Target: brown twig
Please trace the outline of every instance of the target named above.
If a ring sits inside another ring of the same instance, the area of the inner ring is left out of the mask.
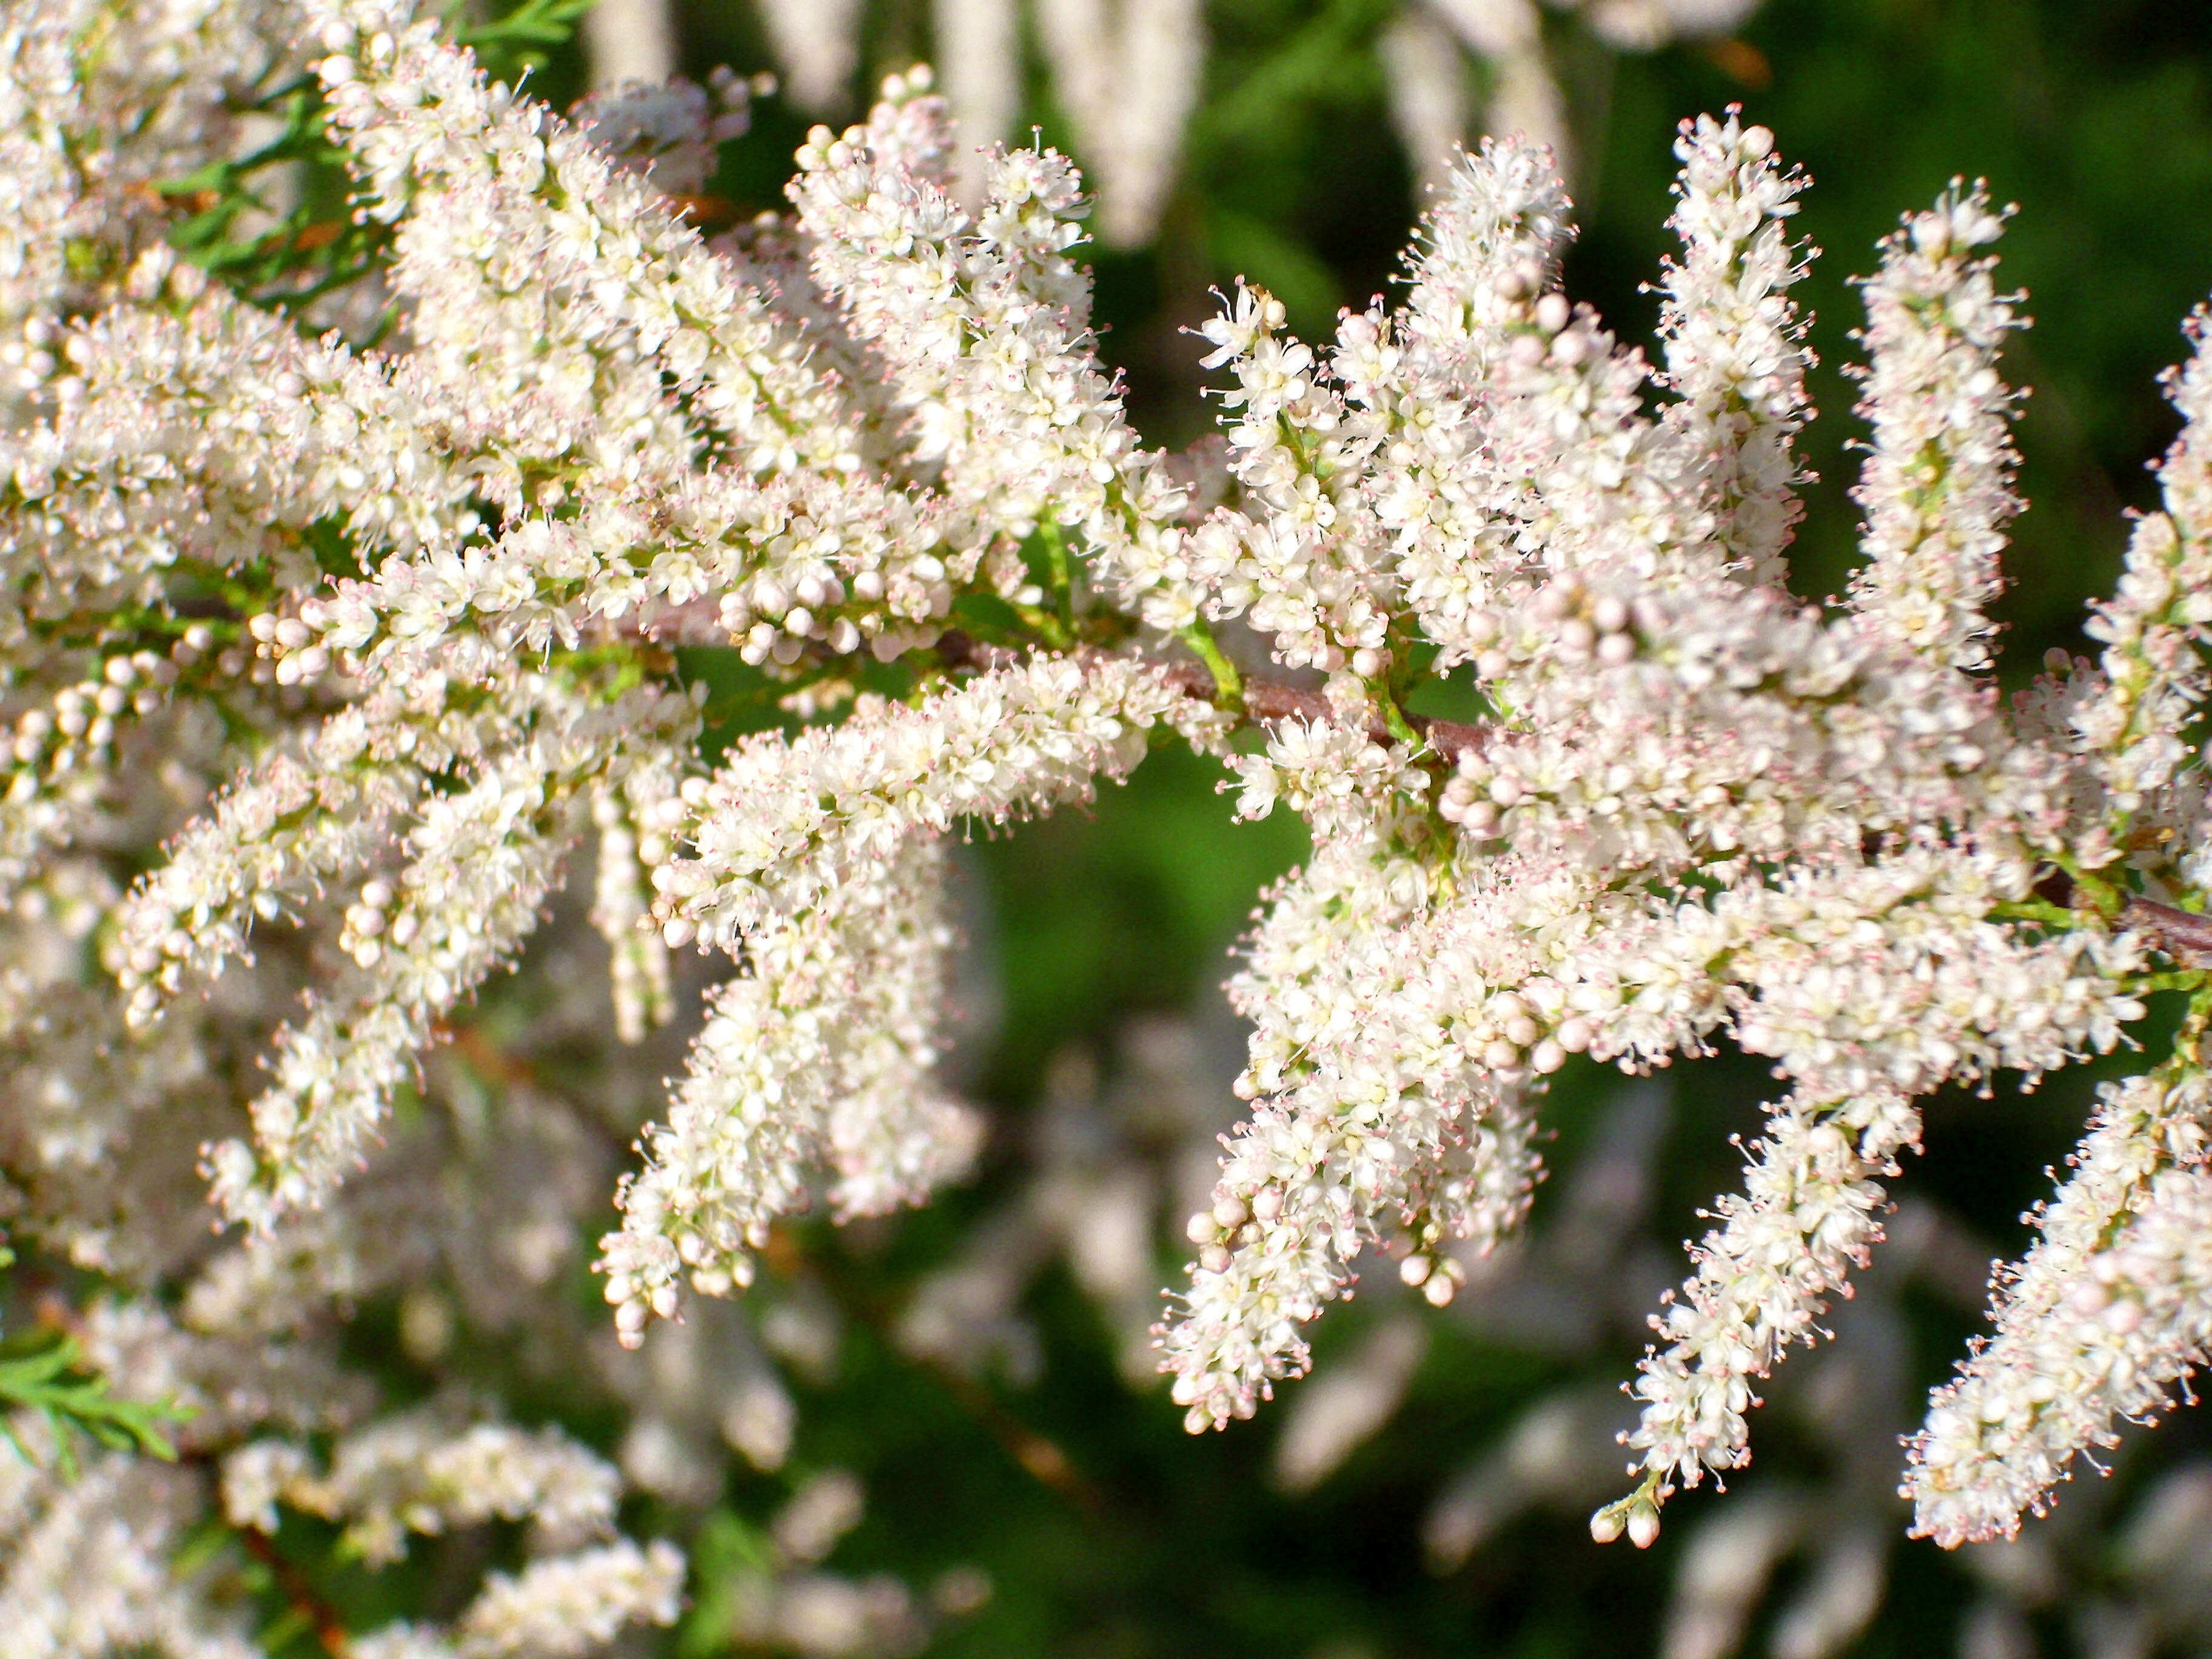
[[[272,1537],[252,1526],[235,1525],[231,1528],[251,1556],[270,1572],[295,1613],[307,1624],[329,1659],[351,1659],[349,1636],[334,1608],[320,1596],[297,1566],[281,1553]]]
[[[1048,1489],[1095,1516],[1104,1516],[1113,1506],[1106,1491],[1079,1469],[1056,1442],[1031,1427],[1007,1408],[981,1382],[939,1358],[909,1352],[896,1340],[889,1310],[852,1282],[830,1262],[806,1254],[787,1227],[772,1228],[763,1261],[780,1273],[790,1278],[811,1267],[817,1279],[845,1315],[868,1328],[876,1339],[944,1387],[1017,1466]]]
[[[253,1560],[268,1571],[294,1614],[313,1632],[319,1646],[331,1659],[351,1659],[350,1637],[337,1609],[319,1592],[299,1567],[283,1553],[272,1537],[258,1527],[231,1522],[228,1528]],[[206,1450],[186,1450],[181,1461],[216,1480],[220,1480],[215,1456]]]
[[[1000,1404],[985,1386],[948,1364],[928,1360],[922,1365],[998,1443],[1004,1452],[1037,1482],[1095,1516],[1105,1513],[1111,1504],[1104,1491],[1078,1468],[1057,1443],[1030,1427]]]
[[[2142,934],[2161,952],[2188,967],[2212,967],[2212,919],[2137,895],[2124,896],[2116,920],[2119,927]],[[2037,884],[2037,895],[2062,908],[2075,908],[2078,886],[2065,872],[2054,870]]]
[[[2123,926],[2149,935],[2162,951],[2177,961],[2191,967],[2212,967],[2212,919],[2141,896],[2130,896],[2123,903],[2120,919]]]

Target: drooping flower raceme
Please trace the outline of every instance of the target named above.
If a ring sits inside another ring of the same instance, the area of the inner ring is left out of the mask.
[[[1781,582],[1810,416],[1793,289],[1808,252],[1790,234],[1804,179],[1735,114],[1686,123],[1658,364],[1558,286],[1572,208],[1540,147],[1498,140],[1456,164],[1424,226],[1403,304],[1346,313],[1334,341],[1291,338],[1270,296],[1247,285],[1203,331],[1220,371],[1226,456],[1150,452],[1091,335],[1079,181],[1064,156],[1028,149],[983,157],[980,202],[965,200],[957,137],[921,71],[895,79],[865,123],[815,131],[788,190],[796,213],[705,240],[666,196],[742,121],[736,92],[605,94],[571,125],[492,82],[434,24],[373,0],[163,14],[174,33],[160,73],[118,76],[84,53],[116,15],[95,0],[44,0],[0,25],[0,1030],[10,1228],[114,1280],[94,1350],[204,1403],[230,1525],[264,1531],[280,1508],[346,1528],[366,1557],[421,1534],[532,1516],[545,1552],[447,1626],[392,1626],[379,1651],[521,1655],[672,1618],[680,1569],[665,1544],[610,1538],[617,1479],[580,1447],[501,1424],[465,1401],[394,1418],[356,1396],[302,1309],[397,1284],[490,1228],[517,1271],[542,1284],[569,1224],[507,1220],[488,1199],[416,1227],[441,1188],[379,1142],[420,1118],[416,1085],[595,841],[593,922],[626,1038],[668,1018],[688,951],[723,965],[599,1244],[623,1346],[750,1282],[781,1219],[824,1202],[838,1219],[925,1200],[978,1146],[978,1121],[940,1079],[949,842],[1086,799],[1180,741],[1222,757],[1245,817],[1290,811],[1312,854],[1268,896],[1230,990],[1250,1026],[1231,1136],[1186,1284],[1156,1334],[1194,1430],[1249,1416],[1310,1361],[1306,1329],[1378,1249],[1440,1306],[1526,1212],[1544,1094],[1574,1064],[1636,1070],[1725,1042],[1764,1057],[1783,1080],[1635,1382],[1638,1485],[1598,1534],[1656,1532],[1659,1504],[1741,1464],[1757,1388],[1877,1246],[1917,1101],[2001,1070],[2031,1079],[2132,1039],[2160,989],[2190,1011],[2169,1053],[2112,1090],[2064,1187],[1999,1287],[1996,1338],[1969,1359],[1913,1444],[1917,1526],[1947,1543],[2008,1534],[2119,1418],[2154,1412],[2212,1340],[2203,1048],[2206,790],[2187,731],[2212,623],[2212,345],[2193,324],[2181,434],[2115,596],[2098,607],[2102,662],[2057,664],[2008,707],[1990,680],[2004,526],[2017,505],[2006,336],[2022,324],[1987,252],[2005,215],[1957,185],[1882,246],[1867,288],[1865,566],[1840,605],[1793,599]],[[264,66],[319,98],[334,155],[353,171],[361,262],[320,289],[233,287],[179,258],[157,191],[120,187],[230,152],[206,101],[236,31],[295,43]],[[149,1591],[116,1616],[171,1652],[220,1652],[221,1632]],[[1427,720],[1409,700],[1446,675],[1481,695],[1480,724]],[[574,1132],[517,1077],[520,1147]],[[178,1196],[197,1183],[237,1236],[212,1256]],[[482,1122],[457,1121],[443,1156],[490,1170]]]

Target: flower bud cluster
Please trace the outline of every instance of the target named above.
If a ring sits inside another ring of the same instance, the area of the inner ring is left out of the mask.
[[[866,700],[842,726],[747,742],[711,779],[692,778],[652,808],[646,822],[668,856],[653,869],[654,917],[672,949],[693,943],[742,957],[750,971],[718,992],[665,1124],[647,1132],[647,1167],[620,1193],[626,1225],[603,1241],[601,1266],[623,1340],[639,1341],[648,1317],[676,1315],[679,1273],[708,1295],[744,1285],[774,1219],[810,1208],[811,1172],[826,1167],[837,1213],[872,1213],[915,1199],[966,1162],[975,1148],[974,1120],[930,1084],[946,929],[939,914],[941,837],[960,817],[997,821],[1092,793],[1097,776],[1121,777],[1142,757],[1148,728],[1164,725],[1210,744],[1222,718],[1154,671],[1122,659],[1037,657],[1021,668],[987,674],[916,710]]]
[[[102,1451],[71,1482],[41,1474],[30,1455],[50,1460],[55,1449],[48,1426],[32,1413],[20,1413],[9,1420],[12,1431],[26,1438],[27,1455],[10,1457],[0,1483],[0,1547],[7,1551],[9,1571],[0,1586],[0,1617],[10,1644],[24,1653],[55,1654],[141,1650],[205,1659],[252,1659],[256,1650],[167,1565],[196,1530],[198,1485],[191,1473],[123,1452]]]
[[[2045,844],[2063,826],[2064,762],[2017,743],[1994,718],[1994,698],[1984,689],[1957,692],[1943,671],[1883,645],[1852,623],[1829,623],[1777,590],[1750,590],[1720,576],[1693,583],[1587,580],[1571,571],[1539,588],[1522,608],[1498,617],[1476,612],[1468,636],[1483,646],[1475,666],[1504,702],[1528,717],[1462,755],[1441,809],[1472,838],[1540,844],[1609,869],[1706,867],[1722,874],[1746,857],[1777,860],[1855,849],[1869,830],[1971,822]]]
[[[601,1547],[537,1560],[516,1574],[495,1573],[458,1622],[457,1659],[580,1659],[614,1639],[627,1625],[674,1626],[682,1609],[686,1569],[683,1554],[663,1540],[642,1547],[627,1539]]]
[[[645,885],[645,866],[662,862],[667,855],[665,836],[657,829],[647,830],[641,841],[635,826],[647,814],[657,825],[659,807],[672,793],[673,779],[664,775],[641,778],[634,772],[623,793],[601,786],[592,796],[592,817],[598,837],[598,881],[591,919],[610,946],[611,988],[618,1040],[633,1044],[642,1041],[649,1027],[666,1024],[673,1015],[668,953],[665,943],[647,924],[650,905]]]
[[[247,935],[256,921],[270,923],[312,901],[333,878],[367,869],[389,836],[391,824],[420,796],[424,775],[481,757],[489,735],[484,725],[451,705],[447,686],[432,679],[348,707],[266,757],[253,775],[240,777],[171,844],[168,860],[137,886],[119,914],[116,969],[133,1023],[149,1023],[189,977],[212,978],[228,961],[247,957]]]
[[[738,951],[747,928],[769,905],[792,915],[824,900],[849,870],[881,856],[910,835],[941,835],[963,817],[1000,823],[1066,801],[1089,799],[1099,775],[1119,780],[1142,758],[1152,728],[1165,726],[1200,746],[1212,746],[1226,726],[1223,717],[1156,669],[1128,659],[1036,655],[1019,667],[982,675],[912,711],[867,699],[842,726],[811,731],[794,740],[751,739],[710,779],[691,780],[658,808],[655,822],[672,845],[689,842],[690,855],[674,855],[653,871],[654,914],[670,945]]]
[[[13,720],[12,736],[0,726],[0,769],[9,778],[4,794],[0,794],[0,895],[10,892],[27,880],[48,851],[70,839],[90,804],[106,783],[119,724],[151,715],[163,706],[179,672],[175,659],[143,651],[106,657],[94,672],[24,709]]]
[[[231,1522],[274,1534],[278,1504],[343,1524],[345,1544],[371,1566],[385,1566],[405,1555],[407,1534],[434,1535],[494,1519],[531,1520],[546,1543],[565,1548],[611,1531],[621,1480],[613,1468],[556,1429],[523,1431],[499,1422],[456,1423],[450,1411],[435,1407],[389,1418],[339,1438],[322,1474],[307,1448],[283,1440],[255,1440],[223,1459],[222,1501]]]
[[[1224,407],[1238,412],[1228,432],[1232,470],[1253,509],[1218,512],[1196,535],[1193,557],[1214,592],[1208,611],[1221,617],[1249,611],[1252,625],[1273,637],[1276,657],[1291,666],[1352,671],[1369,680],[1385,673],[1390,664],[1389,627],[1395,605],[1384,546],[1361,491],[1370,444],[1310,346],[1277,337],[1285,313],[1274,297],[1240,283],[1236,294],[1200,331],[1214,348],[1203,366],[1233,368],[1237,386],[1222,394]]]
[[[1422,775],[1399,757],[1394,781],[1378,787],[1372,766],[1350,768],[1321,820],[1334,828],[1310,866],[1278,890],[1231,994],[1255,1027],[1237,1093],[1257,1103],[1231,1141],[1207,1233],[1194,1218],[1191,1237],[1204,1247],[1177,1316],[1158,1334],[1164,1360],[1194,1431],[1250,1415],[1279,1379],[1304,1373],[1310,1359],[1302,1328],[1349,1285],[1352,1261],[1370,1240],[1396,1237],[1425,1297],[1449,1301],[1460,1271],[1438,1253],[1449,1240],[1486,1249],[1524,1212],[1537,1167],[1522,1091],[1536,1076],[1565,1064],[1565,1050],[1553,1030],[1564,1009],[1563,988],[1542,972],[1534,931],[1558,917],[1571,888],[1510,862],[1441,904],[1419,853],[1424,821],[1408,794]],[[1297,796],[1322,791],[1328,752],[1290,726],[1270,746],[1273,765],[1290,765]]]
[[[130,51],[106,51],[91,73],[84,61],[88,42],[109,40],[117,21],[104,0],[44,0],[10,11],[5,36],[8,66],[0,87],[0,337],[30,323],[52,324],[99,298],[101,287],[159,234],[166,209],[155,189],[199,167],[211,155],[229,155],[239,135],[235,112],[252,103],[257,89],[295,71],[297,25],[288,0],[238,0],[168,7],[131,18]],[[13,401],[0,389],[0,411]]]
[[[1426,783],[1403,749],[1376,744],[1364,731],[1335,722],[1310,724],[1289,720],[1273,729],[1264,753],[1231,755],[1226,763],[1241,780],[1237,816],[1248,821],[1267,817],[1279,803],[1305,818],[1321,836],[1358,835],[1396,798],[1419,797]]]
[[[1745,1194],[1723,1197],[1712,1229],[1692,1255],[1696,1273],[1650,1322],[1665,1346],[1647,1351],[1634,1391],[1642,1407],[1639,1425],[1622,1438],[1663,1486],[1699,1484],[1708,1468],[1727,1472],[1749,1458],[1747,1412],[1757,1402],[1753,1390],[1791,1344],[1815,1340],[1814,1323],[1881,1237],[1878,1218],[1887,1195],[1875,1176],[1897,1173],[1897,1153],[1918,1144],[1919,1115],[1901,1096],[1876,1090],[1826,1105],[1796,1093],[1770,1110],[1767,1134],[1751,1149]]]
[[[994,154],[988,161],[984,206],[972,223],[942,174],[911,159],[917,149],[931,159],[951,150],[940,100],[888,96],[866,127],[811,131],[789,190],[811,242],[811,270],[819,290],[843,304],[849,328],[870,349],[908,443],[908,465],[988,534],[1018,540],[1079,527],[1093,551],[1101,583],[1112,582],[1157,625],[1176,627],[1195,615],[1194,592],[1176,524],[1186,500],[1155,454],[1139,450],[1111,378],[1100,368],[1088,326],[1089,282],[1066,254],[1081,240],[1079,180],[1066,158],[1051,150]]]
[[[600,1267],[621,1342],[636,1347],[650,1319],[678,1316],[681,1277],[703,1295],[727,1295],[752,1280],[751,1253],[766,1247],[774,1221],[811,1208],[816,1171],[830,1176],[830,1204],[840,1218],[912,1202],[964,1169],[981,1141],[978,1120],[945,1096],[933,1079],[949,929],[943,917],[942,844],[927,835],[854,861],[813,908],[794,914],[767,910],[742,937],[748,974],[725,982],[710,999],[708,1019],[663,1123],[647,1130],[645,1168],[623,1178],[616,1199],[625,1224],[601,1240]]]
[[[2003,527],[2021,508],[2010,483],[2018,459],[2008,431],[2015,395],[1997,375],[1996,360],[2007,335],[2027,325],[1993,283],[1994,260],[1974,254],[1999,238],[2008,210],[1993,210],[1982,187],[1955,180],[1932,211],[1911,216],[1884,243],[1881,272],[1865,284],[1869,320],[1865,337],[1870,354],[1860,410],[1874,429],[1873,447],[1856,498],[1866,514],[1865,563],[1853,579],[1851,603],[1883,635],[1936,663],[1974,670],[1990,662],[1986,607],[2000,590]]]
[[[586,95],[570,112],[578,130],[617,165],[648,178],[663,191],[678,195],[694,195],[702,190],[714,167],[717,146],[741,137],[750,127],[752,95],[773,90],[773,82],[762,77],[749,82],[720,67],[704,89],[680,77],[661,84],[633,81]]]
[[[659,359],[688,391],[690,407],[715,427],[748,471],[792,471],[813,464],[849,475],[859,467],[854,434],[837,390],[809,367],[803,335],[775,315],[760,292],[736,281],[646,182],[623,171],[588,139],[502,85],[490,85],[466,57],[439,44],[434,23],[409,21],[407,8],[316,0],[307,10],[343,45],[319,64],[337,136],[358,160],[374,216],[437,229],[441,246],[422,246],[426,301],[448,302],[457,327],[483,320],[480,281],[511,289],[544,320],[549,300],[562,333],[623,373],[637,356]],[[462,223],[450,227],[415,213],[418,192],[465,208]],[[589,235],[556,234],[556,200],[582,214]]]
[[[479,720],[469,734],[473,774],[465,788],[418,798],[397,765],[349,768],[372,740],[367,722],[335,717],[322,731],[328,747],[310,757],[345,769],[332,775],[292,763],[231,793],[228,812],[202,823],[194,842],[135,896],[121,933],[133,1017],[149,1018],[187,970],[207,974],[244,949],[245,932],[257,915],[275,919],[289,890],[302,901],[331,878],[374,868],[397,853],[398,869],[365,880],[341,918],[336,943],[353,958],[359,977],[309,994],[306,1015],[276,1034],[271,1086],[251,1104],[254,1145],[234,1138],[209,1146],[203,1156],[216,1200],[232,1218],[265,1231],[287,1214],[320,1202],[356,1161],[439,1018],[511,954],[532,927],[559,870],[570,798],[633,744],[648,747],[696,726],[691,699],[646,687],[601,705],[550,679],[522,688],[524,718]],[[336,811],[304,816],[321,834],[300,833],[298,807],[329,799]],[[404,811],[414,819],[402,832],[393,821]]]
[[[1724,1018],[1744,1048],[1774,1057],[1783,1073],[1820,1097],[1835,1101],[1890,1089],[1917,1096],[1950,1078],[1975,1082],[2002,1067],[2038,1075],[2118,1046],[2124,1028],[2144,1016],[2136,975],[2145,962],[2139,940],[2083,929],[2045,939],[1987,915],[2026,879],[2027,869],[2004,860],[1978,864],[1918,853],[1871,867],[1801,870],[1768,889],[1723,890],[1707,902],[1654,906],[1640,922],[1622,916],[1611,936],[1594,950],[1569,1001],[1598,1018],[1592,1049],[1602,1057],[1632,1052],[1656,1061],[1670,1050],[1692,1047]]]
[[[2101,694],[2075,698],[2070,724],[2083,746],[2094,753],[2115,839],[2171,785],[2191,752],[2182,735],[2193,710],[2203,703],[2209,685],[2199,652],[2212,625],[2212,341],[2208,341],[2206,313],[2201,309],[2188,324],[2194,350],[2187,364],[2167,376],[2167,392],[2185,424],[2159,471],[2166,510],[2138,520],[2114,598],[2095,605],[2084,631],[2103,644]]]
[[[2023,1261],[1999,1273],[1996,1333],[1934,1397],[1924,1429],[1911,1443],[1911,1467],[1902,1492],[1916,1504],[1915,1530],[1946,1545],[2015,1534],[2026,1513],[2042,1513],[2074,1459],[2115,1442],[2119,1420],[2148,1417],[2169,1403],[2169,1391],[2212,1347],[2212,1261],[2206,1259],[2212,1196],[2204,1170],[2212,1143],[2212,1086],[2201,1069],[2195,1033],[2185,1034],[2174,1060],[2147,1075],[2103,1088],[2101,1103],[2057,1195],[2032,1215],[2039,1237]]]
[[[1810,411],[1803,380],[1814,358],[1803,342],[1808,323],[1787,293],[1805,274],[1811,251],[1790,242],[1784,229],[1807,181],[1801,171],[1782,166],[1771,130],[1742,123],[1733,107],[1719,121],[1708,115],[1682,124],[1674,149],[1683,166],[1673,222],[1684,244],[1683,258],[1665,266],[1662,321],[1667,383],[1680,398],[1666,414],[1703,473],[1702,487],[1715,514],[1714,539],[1726,549],[1731,566],[1756,583],[1777,583],[1784,575],[1783,553],[1802,510],[1795,493],[1804,475],[1791,454],[1791,443]]]
[[[58,382],[52,422],[0,436],[0,470],[27,510],[10,516],[25,554],[37,550],[53,575],[27,596],[28,616],[67,617],[75,608],[147,603],[162,573],[182,560],[228,573],[261,556],[285,560],[287,544],[271,531],[337,520],[366,552],[447,544],[476,523],[472,498],[507,495],[489,452],[504,445],[528,450],[573,442],[573,434],[544,433],[532,410],[502,408],[465,383],[450,389],[406,365],[395,369],[334,343],[304,341],[279,319],[242,302],[156,245],[135,263],[131,279],[151,285],[155,298],[112,307],[70,327],[59,345],[71,373]],[[189,272],[191,296],[177,289]]]
[[[1376,459],[1368,490],[1378,521],[1395,536],[1398,579],[1407,605],[1440,648],[1447,668],[1480,650],[1467,632],[1474,615],[1494,602],[1500,568],[1520,562],[1495,507],[1495,476],[1482,454],[1497,400],[1486,393],[1516,337],[1532,325],[1534,301],[1554,287],[1559,258],[1574,233],[1569,204],[1550,153],[1540,144],[1510,137],[1489,140],[1456,164],[1447,189],[1423,220],[1406,307],[1389,331],[1365,320],[1340,328],[1334,366],[1350,398],[1376,422]]]

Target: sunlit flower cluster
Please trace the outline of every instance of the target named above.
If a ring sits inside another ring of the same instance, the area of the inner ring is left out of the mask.
[[[1986,253],[2006,216],[1963,184],[1885,242],[1868,295],[1864,568],[1841,602],[1808,606],[1783,586],[1808,402],[1795,171],[1736,113],[1686,122],[1657,368],[1559,288],[1572,208],[1546,150],[1510,138],[1459,158],[1411,256],[1405,302],[1345,313],[1333,343],[1297,342],[1272,296],[1240,283],[1206,329],[1229,442],[1182,459],[1146,450],[1091,334],[1080,179],[1056,152],[991,150],[963,198],[962,147],[926,70],[896,77],[862,124],[807,137],[782,218],[705,239],[677,202],[744,118],[742,87],[603,94],[569,123],[484,73],[402,3],[173,3],[137,53],[90,48],[139,9],[33,0],[0,24],[1,335],[13,355],[1,441],[0,1157],[9,1233],[112,1283],[72,1333],[111,1372],[194,1405],[185,1468],[154,1477],[108,1456],[73,1490],[0,1457],[0,1523],[21,1535],[0,1620],[99,1619],[108,1645],[227,1655],[222,1613],[149,1562],[204,1512],[265,1543],[288,1511],[319,1517],[370,1564],[455,1528],[527,1522],[529,1557],[441,1625],[392,1626],[360,1653],[564,1656],[678,1615],[681,1555],[615,1531],[623,1480],[678,1493],[699,1420],[763,1468],[782,1461],[792,1407],[750,1348],[713,1405],[672,1406],[621,1464],[458,1395],[395,1413],[344,1362],[316,1309],[391,1291],[422,1353],[447,1340],[420,1281],[434,1259],[503,1329],[616,1203],[595,1263],[622,1356],[750,1284],[782,1221],[822,1204],[839,1220],[923,1201],[977,1153],[980,1123],[944,1079],[953,842],[1091,797],[1169,741],[1223,757],[1241,816],[1299,815],[1311,856],[1264,898],[1230,994],[1250,1034],[1218,1180],[1184,1228],[1197,1255],[1153,1341],[1193,1431],[1243,1419],[1310,1363],[1309,1324],[1376,1261],[1440,1308],[1529,1209],[1548,1080],[1597,1062],[1643,1072],[1729,1043],[1772,1063],[1778,1097],[1635,1381],[1634,1492],[1592,1524],[1649,1543],[1667,1497],[1746,1462],[1757,1387],[1869,1259],[1931,1091],[2051,1071],[2148,1038],[2148,998],[2183,993],[2181,1035],[2100,1111],[2025,1261],[1999,1275],[1996,1334],[1937,1397],[1910,1464],[1918,1528],[1948,1544],[2008,1534],[2121,1419],[2155,1413],[2210,1341],[2202,769],[2190,746],[2212,611],[2212,340],[2172,384],[2185,422],[2087,662],[2059,662],[2012,707],[1989,679],[2014,458],[1999,348],[2022,321]],[[325,295],[233,286],[177,252],[167,180],[235,147],[215,89],[264,76],[323,99],[365,259]],[[683,1075],[629,1119],[571,1113],[470,1025],[469,1000],[540,942],[587,841],[617,1029],[628,1042],[701,1005]],[[788,1543],[745,1605],[762,1631],[833,1616],[892,1644],[916,1604],[815,1573],[826,1547]],[[514,1087],[422,1131],[444,1043]],[[52,1600],[98,1503],[127,1555],[71,1613]],[[923,1319],[915,1347],[963,1352]]]

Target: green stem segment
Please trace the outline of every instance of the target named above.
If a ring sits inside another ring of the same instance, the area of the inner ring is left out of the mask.
[[[1386,729],[1394,740],[1418,749],[1423,740],[1419,733],[1414,730],[1386,684],[1379,681],[1368,681],[1369,690],[1376,698]]]
[[[2124,891],[2100,872],[2083,870],[2072,858],[2062,855],[2054,860],[2072,881],[2077,891],[2088,898],[2091,907],[2109,923],[2118,917],[2126,897]]]
[[[1044,547],[1056,602],[1058,622],[1066,642],[1074,640],[1073,593],[1073,577],[1070,556],[1059,526],[1048,516],[1039,522],[1039,533]]]
[[[1243,714],[1244,707],[1242,679],[1234,664],[1226,657],[1202,620],[1194,619],[1179,630],[1181,636],[1206,665],[1214,680],[1216,705],[1231,714]]]

